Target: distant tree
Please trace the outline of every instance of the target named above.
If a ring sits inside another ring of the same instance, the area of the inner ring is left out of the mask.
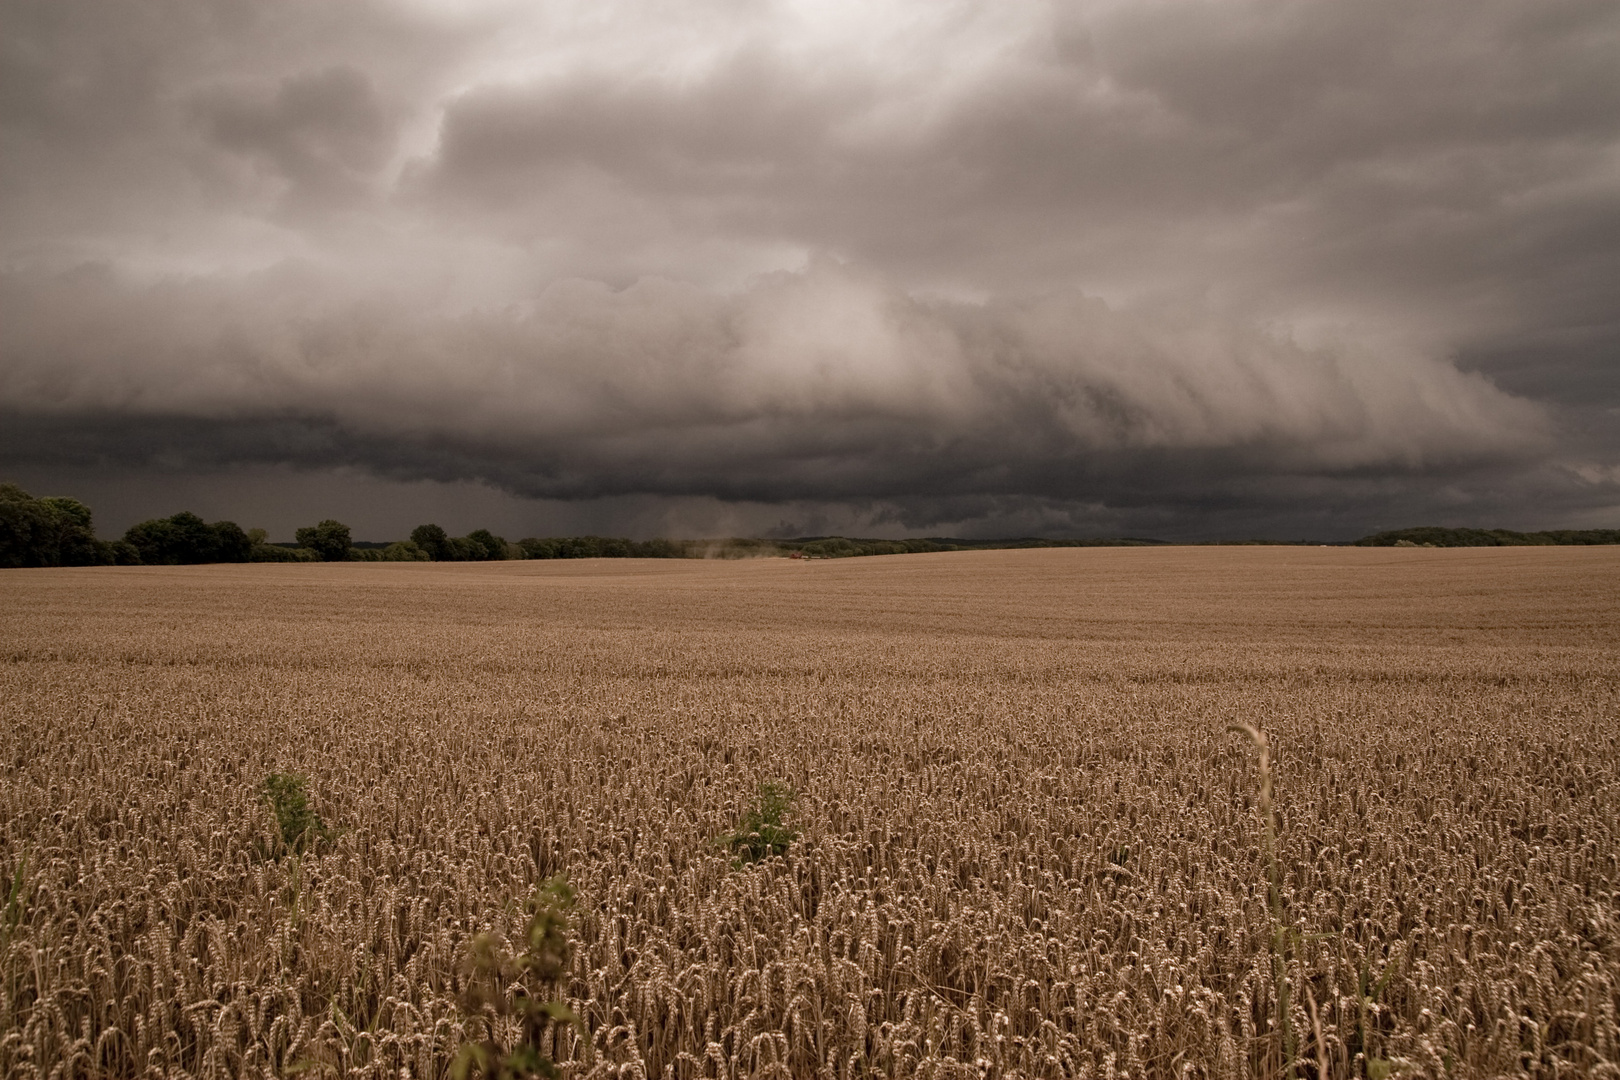
[[[577,537],[524,538],[513,546],[519,554],[512,556],[528,559],[598,558],[681,558],[687,555],[687,545],[666,539],[654,539],[640,542],[614,537],[581,536]]]
[[[556,558],[556,541],[551,538],[540,538],[530,537],[519,540],[518,545],[524,559],[549,559]]]
[[[53,517],[55,527],[56,565],[68,566],[111,565],[116,557],[111,545],[97,539],[94,533],[91,509],[78,500],[67,497],[45,497],[37,501]]]
[[[11,483],[0,484],[0,566],[14,568],[32,565],[31,557],[35,549],[35,531],[40,512],[34,505],[34,498],[19,486]]]
[[[1449,528],[1429,526],[1400,529],[1369,535],[1354,542],[1358,546],[1421,546],[1444,547],[1591,545],[1620,543],[1620,530],[1564,530],[1526,533],[1500,529]]]
[[[245,561],[254,562],[289,562],[320,561],[319,556],[311,550],[304,548],[288,547],[270,543],[268,531],[260,527],[246,530],[245,536],[248,542],[248,553]]]
[[[429,561],[430,555],[413,541],[407,540],[389,544],[382,552],[383,561]]]
[[[177,557],[176,562],[188,564],[205,563],[218,561],[219,553],[218,535],[212,527],[196,514],[182,511],[169,519],[174,531]]]
[[[349,526],[332,519],[327,519],[314,526],[298,528],[295,533],[298,544],[313,551],[324,561],[347,561],[352,545]]]
[[[655,538],[650,540],[633,543],[631,547],[633,556],[643,558],[681,558],[684,553],[683,548],[675,542],[664,538]]]
[[[74,498],[57,496],[40,498],[38,502],[52,510],[62,521],[76,525],[88,531],[92,526],[92,513],[89,507]]]
[[[211,527],[215,535],[215,551],[217,562],[248,562],[254,545],[253,539],[239,525],[231,521],[214,522]]]
[[[556,558],[585,558],[612,557],[622,549],[618,545],[623,545],[622,551],[628,552],[628,541],[592,536],[561,538],[558,542]]]
[[[184,511],[164,519],[151,519],[134,525],[126,532],[125,539],[139,554],[142,562],[149,565],[184,565],[217,562],[240,562],[249,560],[252,549],[251,541],[235,522],[223,521],[210,525],[194,513]]]
[[[126,532],[124,540],[137,549],[144,565],[173,565],[185,562],[196,562],[200,559],[182,557],[186,554],[184,540],[172,518],[147,519],[132,526]],[[175,515],[191,517],[195,515]]]
[[[63,566],[159,564],[166,565],[248,560],[252,540],[233,522],[223,521],[210,525],[191,512],[181,512],[169,518],[148,520],[131,527],[121,541],[107,542],[95,537],[91,508],[76,499],[62,496],[35,498],[14,484],[0,484],[0,566]]]
[[[1592,530],[1555,530],[1538,534],[1550,538],[1553,543],[1561,545],[1611,545],[1620,544],[1620,529],[1594,529]]]
[[[435,524],[424,524],[414,529],[410,535],[410,540],[428,555],[433,561],[445,561],[453,558],[453,550],[448,535],[443,528]]]
[[[61,523],[56,512],[44,501],[35,498],[18,485],[0,483],[0,567],[36,567],[61,565],[60,542]]]
[[[859,545],[843,537],[832,537],[804,544],[801,549],[805,555],[822,558],[840,558],[857,556],[864,554]]]
[[[143,564],[152,565],[172,565],[178,561],[173,555],[175,545],[173,527],[168,519],[150,519],[131,526],[126,532],[124,540],[138,551]]]
[[[88,529],[73,524],[61,527],[58,537],[58,565],[71,566],[111,565],[117,562],[117,554],[112,545],[95,537]]]
[[[506,542],[503,538],[493,535],[488,529],[480,529],[469,533],[466,539],[478,552],[473,558],[482,561],[502,560],[506,558]]]

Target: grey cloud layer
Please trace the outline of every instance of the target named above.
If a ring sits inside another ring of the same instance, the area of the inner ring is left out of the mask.
[[[764,43],[721,58],[695,76],[585,70],[472,90],[447,105],[439,152],[417,179],[431,193],[530,235],[551,235],[561,210],[572,209],[579,238],[633,263],[650,236],[723,233],[740,241],[788,238],[917,275],[982,287],[1070,282],[1223,285],[1257,302],[1446,306],[1445,327],[1611,316],[1620,257],[1620,189],[1615,175],[1620,126],[1620,16],[1607,4],[1344,5],[1325,1],[1290,5],[1159,3],[1089,11],[1082,5],[964,73],[926,68],[893,74],[838,57],[784,55]]]
[[[330,430],[319,445],[381,470],[396,462],[432,473],[435,453],[446,454],[446,469],[486,470],[526,494],[573,497],[628,493],[717,494],[740,498],[854,498],[928,494],[1013,494],[1083,499],[1094,485],[1176,462],[1199,471],[1365,473],[1414,472],[1520,457],[1542,445],[1546,427],[1539,410],[1445,364],[1419,357],[1311,349],[1240,324],[1127,312],[1072,294],[978,304],[919,300],[880,279],[822,259],[802,273],[776,272],[729,296],[654,278],[617,292],[587,280],[557,282],[521,311],[424,316],[385,304],[327,306],[317,282],[295,279],[128,286],[104,271],[5,281],[12,353],[0,380],[0,403],[20,414],[170,422],[308,426]],[[220,439],[220,456],[242,455],[234,440]]]
[[[840,505],[921,528],[930,521],[1062,522],[1112,507],[1271,521],[1534,504],[1555,519],[1620,503],[1620,81],[1620,8],[1601,2],[1291,3],[891,4],[840,24],[833,5],[463,5],[163,0],[143,3],[0,2],[0,462],[138,462],[179,470],[233,465],[358,466],[389,478],[483,479],[524,495],[572,499],[627,495]]]

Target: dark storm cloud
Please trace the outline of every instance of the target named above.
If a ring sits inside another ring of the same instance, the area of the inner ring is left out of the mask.
[[[149,5],[5,3],[0,63],[0,260],[0,461],[33,467],[350,468],[392,481],[488,482],[523,497],[572,500],[644,497],[792,510],[795,520],[1032,531],[1151,526],[1164,534],[1310,526],[1321,536],[1412,519],[1536,513],[1548,525],[1619,506],[1620,94],[1620,12],[1611,3],[1271,3],[768,5],[343,5],[162,0]]]
[[[653,278],[619,291],[578,279],[554,284],[523,310],[427,318],[400,307],[317,304],[318,284],[284,274],[282,283],[125,285],[105,271],[6,281],[0,297],[17,316],[0,398],[19,415],[60,418],[61,438],[24,437],[35,446],[76,445],[112,458],[176,455],[200,465],[271,460],[342,463],[445,479],[485,476],[526,495],[575,498],[634,493],[821,500],[1003,494],[1067,498],[1159,491],[1171,476],[1208,485],[1229,475],[1415,473],[1516,459],[1542,446],[1542,415],[1477,378],[1419,356],[1347,355],[1219,319],[1127,312],[1072,294],[982,303],[918,300],[880,279],[822,259],[803,272],[770,274],[729,296]]]

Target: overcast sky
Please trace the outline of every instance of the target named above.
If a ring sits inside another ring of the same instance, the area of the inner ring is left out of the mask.
[[[424,520],[507,533],[970,535],[1346,538],[1405,524],[1620,527],[1620,7],[1611,0],[1313,0],[540,2],[258,0],[0,0],[0,478],[89,501],[104,535],[185,508],[289,536],[296,525],[338,516],[362,538],[391,539]]]

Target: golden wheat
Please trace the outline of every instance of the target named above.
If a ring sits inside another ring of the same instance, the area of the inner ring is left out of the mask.
[[[6,1076],[442,1076],[469,1029],[457,1001],[472,935],[515,932],[537,881],[565,872],[576,890],[572,965],[561,991],[584,1025],[551,1035],[566,1075],[626,1077],[1616,1075],[1620,1042],[1620,555],[1608,550],[1109,549],[947,554],[828,562],[325,565],[10,571],[0,578],[0,1068]],[[794,788],[801,839],[785,857],[741,867],[713,839],[734,830],[763,779]],[[299,774],[336,839],[300,857],[269,858],[275,826],[261,787],[270,772]],[[1254,745],[1226,729],[1245,722],[1266,732],[1275,792],[1262,813]],[[1266,829],[1274,814],[1277,877],[1269,880]]]

